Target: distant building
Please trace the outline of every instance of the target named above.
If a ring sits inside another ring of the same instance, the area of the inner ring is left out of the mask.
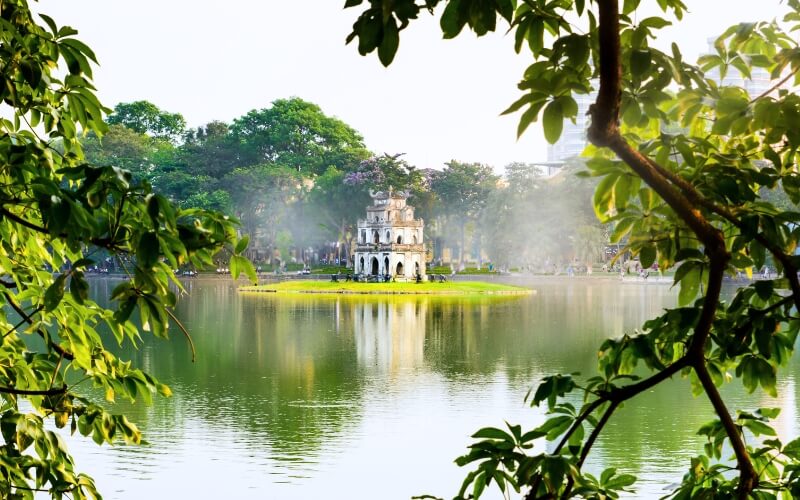
[[[358,240],[355,253],[354,270],[355,274],[380,275],[393,275],[398,277],[413,278],[419,275],[424,278],[426,274],[425,262],[426,254],[423,238],[424,223],[423,219],[414,219],[414,207],[407,205],[408,192],[394,192],[390,189],[386,192],[370,192],[374,205],[367,208],[367,219],[357,221]]]

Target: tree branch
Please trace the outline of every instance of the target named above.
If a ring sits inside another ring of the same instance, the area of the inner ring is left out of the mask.
[[[0,205],[0,214],[9,219],[15,222],[28,228],[44,234],[49,234],[49,231],[44,227],[33,223],[15,214],[4,207]]]
[[[194,364],[196,357],[196,353],[194,343],[192,337],[188,331],[182,323],[169,308],[165,307],[164,310],[168,315],[176,324],[183,334],[187,340],[189,344],[191,352],[191,359]]]
[[[17,395],[40,395],[49,396],[63,394],[67,392],[68,388],[65,384],[63,386],[56,388],[52,388],[44,390],[33,390],[17,389],[12,387],[8,387],[0,386],[0,393],[5,393]]]
[[[599,398],[595,400],[577,417],[552,454],[558,454],[571,436],[589,415],[606,402],[612,402],[610,407],[616,409],[621,403],[649,389],[670,377],[688,366],[688,357],[684,356],[672,364],[648,378],[633,384],[602,393]],[[541,480],[541,476],[537,475],[525,500],[535,500],[537,490]],[[590,449],[597,436],[592,439],[590,435],[591,442],[587,440],[583,450],[588,454],[587,444]],[[584,457],[578,464],[578,469],[585,459]],[[607,409],[609,419],[613,410],[609,414]]]
[[[738,497],[742,500],[749,498],[749,494],[758,484],[758,475],[753,466],[740,432],[732,418],[703,361],[694,366],[695,371],[715,411],[718,415],[734,450],[740,474],[740,480],[738,490]]]
[[[704,353],[718,305],[722,281],[730,256],[726,248],[723,234],[706,219],[696,206],[715,207],[715,212],[738,222],[733,215],[705,199],[690,184],[632,148],[621,135],[618,128],[621,88],[621,49],[619,27],[619,0],[598,0],[599,11],[600,85],[597,101],[590,109],[592,121],[587,134],[590,141],[599,147],[608,147],[661,197],[689,227],[703,244],[710,263],[708,285],[699,317],[686,358],[695,370],[716,412],[722,420],[727,435],[735,451],[740,473],[739,496],[745,499],[757,483],[757,478],[742,438],[709,375],[705,363]],[[800,285],[795,274],[790,279],[793,290],[800,291]],[[609,411],[603,416],[611,418]],[[783,252],[773,246],[779,254]]]
[[[48,337],[41,329],[37,329],[37,333],[48,343],[46,344],[61,356],[69,360],[73,360],[74,358],[73,354],[66,350],[58,344],[48,339]],[[2,292],[7,302],[23,319],[26,322],[30,325],[34,323],[33,318],[20,307],[7,292]],[[43,305],[34,310],[33,314],[37,313],[43,309]]]
[[[597,438],[619,405],[619,402],[612,402],[606,410],[597,425],[593,430],[582,449],[580,457],[576,465],[579,470],[584,463]],[[567,484],[561,498],[565,500],[569,498],[572,489],[574,485],[574,478],[570,475],[568,479]]]
[[[771,87],[760,94],[756,97],[752,98],[749,103],[749,105],[760,99],[767,96],[772,93],[780,89],[780,88],[800,71],[800,66],[793,68],[785,77]]]

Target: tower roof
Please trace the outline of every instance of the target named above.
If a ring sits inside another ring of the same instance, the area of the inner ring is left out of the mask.
[[[392,198],[393,199],[402,199],[404,200],[410,197],[410,193],[408,190],[402,191],[394,191],[391,185],[387,191],[376,191],[370,190],[369,193],[373,200],[380,200]]]

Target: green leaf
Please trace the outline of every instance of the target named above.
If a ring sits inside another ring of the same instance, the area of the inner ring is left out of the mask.
[[[680,289],[678,302],[680,306],[684,306],[693,302],[697,296],[700,288],[702,274],[701,267],[695,265],[690,267],[680,281]]]
[[[466,22],[466,19],[461,16],[461,0],[450,0],[445,9],[440,20],[440,25],[446,39],[454,38],[458,35]]]
[[[632,13],[637,9],[639,5],[641,0],[624,0],[623,5],[622,13],[626,15]]]
[[[481,472],[475,476],[473,490],[473,498],[479,499],[483,492],[485,488],[486,484],[486,478],[485,473]]]
[[[650,28],[659,29],[672,25],[671,22],[661,17],[649,17],[639,22],[639,26]]]
[[[652,58],[650,49],[636,49],[631,52],[631,59],[630,66],[631,72],[634,76],[641,77],[647,73],[651,65]]]
[[[237,254],[241,254],[247,247],[249,243],[249,235],[244,235],[237,243],[235,247],[234,253]]]
[[[621,474],[615,476],[605,483],[605,488],[613,490],[620,490],[624,488],[628,487],[632,485],[636,482],[636,476],[628,474]]]
[[[797,461],[800,460],[800,438],[796,438],[790,442],[785,445],[782,451],[784,454]]]
[[[249,260],[242,256],[235,255],[231,257],[229,265],[230,271],[233,279],[236,280],[243,271],[252,283],[257,283],[258,280],[255,269]]]
[[[563,113],[561,103],[558,101],[552,101],[544,108],[543,115],[543,124],[545,137],[549,144],[555,144],[561,136],[563,128]]]
[[[79,304],[83,304],[86,299],[88,299],[89,285],[82,272],[76,272],[78,271],[72,273],[70,280],[70,292],[73,297]]]
[[[756,436],[764,435],[769,436],[775,436],[777,433],[772,427],[765,423],[757,420],[746,420],[743,425],[748,429]]]
[[[481,429],[472,435],[471,437],[475,439],[490,439],[506,441],[510,442],[514,442],[514,439],[511,435],[500,429],[491,427],[487,427]]]
[[[158,260],[159,254],[159,244],[156,232],[150,231],[143,234],[140,239],[136,255],[138,264],[144,269],[148,269],[152,268]]]
[[[641,266],[646,269],[650,268],[654,263],[657,255],[655,246],[651,245],[646,245],[641,248],[639,253]]]
[[[777,407],[771,408],[760,408],[757,413],[768,419],[774,419],[781,413],[781,408]]]
[[[399,34],[396,22],[393,16],[390,16],[383,27],[383,38],[378,48],[378,55],[379,59],[384,66],[389,66],[393,60],[397,51],[399,44]]]
[[[147,211],[150,218],[153,224],[153,227],[157,229],[158,227],[159,205],[157,197],[155,195],[151,195],[147,201]]]
[[[45,292],[44,299],[45,311],[49,312],[54,310],[59,304],[63,298],[65,291],[65,284],[67,276],[66,274],[60,274],[47,289]]]

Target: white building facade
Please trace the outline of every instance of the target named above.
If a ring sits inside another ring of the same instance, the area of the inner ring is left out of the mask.
[[[408,192],[393,192],[390,188],[388,192],[370,192],[374,204],[367,208],[367,219],[357,221],[357,243],[354,255],[354,274],[373,275],[391,275],[396,277],[412,279],[419,275],[424,279],[426,275],[426,252],[423,237],[424,223],[423,219],[414,219],[414,207],[407,205]]]

